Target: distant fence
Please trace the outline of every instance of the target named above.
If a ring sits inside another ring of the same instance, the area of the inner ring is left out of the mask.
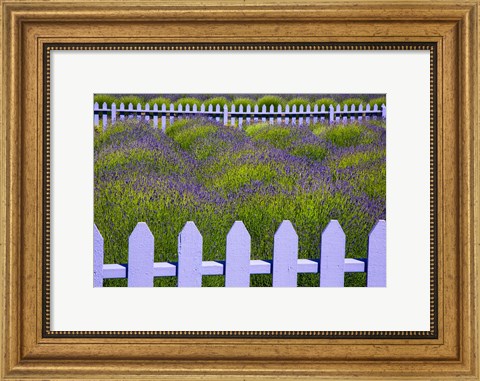
[[[285,219],[281,224],[274,236],[273,260],[250,260],[251,238],[242,221],[235,222],[226,238],[226,261],[202,261],[203,238],[201,234],[193,222],[187,222],[178,237],[178,262],[154,262],[154,238],[146,223],[139,222],[129,238],[128,251],[128,264],[104,264],[104,243],[102,235],[94,224],[94,287],[103,287],[103,279],[127,278],[129,287],[153,287],[154,277],[176,276],[178,280],[178,287],[202,287],[202,276],[215,275],[224,275],[226,287],[250,287],[250,274],[273,274],[273,287],[297,287],[297,273],[320,273],[319,287],[344,287],[344,272],[366,272],[367,287],[386,287],[386,221],[379,220],[369,235],[367,257],[360,259],[345,258],[345,235],[338,221],[332,219],[322,233],[318,259],[298,259],[298,236],[291,222]]]
[[[125,106],[122,102],[119,107],[113,102],[110,108],[105,102],[100,109],[99,103],[94,103],[94,125],[98,127],[101,119],[104,130],[108,123],[114,124],[117,119],[122,120],[136,118],[148,121],[152,120],[155,128],[160,126],[164,132],[168,121],[172,123],[177,119],[195,116],[202,116],[224,122],[222,124],[242,127],[242,125],[260,122],[293,124],[306,124],[329,121],[329,123],[354,121],[354,120],[386,118],[386,105],[379,106],[375,104],[372,108],[369,104],[365,106],[360,104],[356,109],[355,105],[341,107],[340,105],[335,106],[316,105],[312,108],[309,104],[305,108],[302,104],[298,108],[294,105],[290,108],[287,104],[284,108],[280,105],[276,108],[272,105],[268,108],[264,105],[260,108],[257,104],[252,108],[249,104],[244,108],[241,104],[237,109],[234,105],[222,107],[218,105],[214,108],[212,104],[207,107],[203,104],[198,109],[196,104],[176,107],[172,104],[168,106],[164,104],[160,105],[154,104],[151,108],[149,104],[143,106],[138,103],[136,107],[131,103]]]

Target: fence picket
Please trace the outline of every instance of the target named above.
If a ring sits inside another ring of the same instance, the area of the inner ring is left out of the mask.
[[[185,225],[178,237],[178,287],[201,287],[202,283],[202,253],[203,239],[194,222],[190,221],[185,224]]]
[[[280,103],[278,106],[277,112],[278,114],[277,119],[277,123],[280,124],[281,124],[282,120],[282,116],[281,118],[282,112],[282,106]]]
[[[270,105],[269,112],[270,116],[269,114],[269,123],[272,124],[274,123],[274,119],[273,115],[274,111],[274,105],[272,105],[274,104]]]
[[[103,287],[103,275],[104,253],[104,240],[96,225],[94,223],[94,260],[93,258],[94,264],[94,280],[93,278],[94,287]]]
[[[158,107],[158,105],[156,102],[153,106],[153,125],[156,130],[158,127],[159,105]],[[165,122],[163,114],[164,116],[163,112],[161,118],[162,127],[162,131],[164,131],[164,126]]]
[[[334,122],[334,111],[335,113],[333,105],[330,105],[329,110],[330,111],[329,114],[329,122],[332,123]]]
[[[97,126],[99,125],[99,112],[97,111],[95,111],[99,109],[99,105],[96,101],[94,104],[94,125]]]
[[[320,110],[322,113],[326,111],[325,104],[322,104],[321,108],[320,109]],[[320,117],[320,121],[323,122],[325,120],[325,116],[323,113]]]
[[[125,107],[124,103],[121,103],[120,106],[119,110],[120,120],[123,121],[125,120]]]
[[[319,105],[315,104],[313,110],[314,114],[313,118],[313,122],[314,124],[318,122],[318,116],[315,114],[318,113],[318,106]],[[323,105],[322,105],[323,107],[325,106]]]
[[[254,123],[257,123],[258,121],[258,115],[259,109],[258,105],[255,105],[254,108]]]
[[[285,107],[285,124],[288,125],[290,120],[289,115],[290,109],[288,103]]]
[[[377,118],[377,113],[375,112],[378,112],[378,105],[376,104],[374,104],[373,109],[374,113],[373,118],[375,121]]]
[[[128,287],[153,287],[154,252],[154,238],[150,230],[145,222],[139,222],[132,233],[129,238],[128,255]]]
[[[228,107],[225,103],[224,107],[223,120],[224,125],[227,126],[228,124]]]
[[[106,130],[108,121],[108,106],[106,102],[104,102],[102,106],[102,126],[104,131]]]
[[[129,103],[128,108],[128,119],[132,119],[133,117],[133,104],[131,103]]]
[[[217,104],[216,107],[216,115],[215,119],[218,123],[220,120],[220,104]],[[196,107],[196,105],[193,106]]]
[[[306,107],[306,114],[307,112],[306,120],[306,124],[309,125],[310,125],[310,118],[311,108],[309,104]]]
[[[169,120],[170,125],[172,125],[174,123],[174,119],[175,107],[173,103],[170,104],[169,112],[170,110],[169,115],[170,115]]]
[[[339,103],[336,108],[336,113],[335,111],[336,117],[335,115],[335,120],[337,123],[340,122],[341,114],[341,107]]]
[[[296,113],[297,109],[296,111],[296,105],[293,105],[292,108],[292,112],[291,110],[292,114],[291,121],[292,125],[295,125],[296,123],[296,117],[294,113]]]
[[[246,118],[246,122],[249,126],[251,123],[251,105],[249,104],[247,104],[246,109],[247,116]]]
[[[112,125],[115,124],[116,120],[116,104],[114,103],[112,103],[111,108],[111,123]]]
[[[382,104],[381,108],[382,110],[382,118],[384,118],[385,120],[386,116],[386,108],[385,104]]]
[[[368,120],[370,119],[370,115],[369,113],[371,112],[371,108],[370,104],[367,104],[366,107],[366,114],[365,119]]]
[[[235,126],[235,115],[234,117],[235,110],[235,106],[233,103],[231,106],[231,113],[232,111],[231,120],[231,126]]]
[[[360,122],[362,120],[363,116],[363,106],[364,105],[360,104],[358,110],[357,118]]]
[[[299,125],[302,125],[303,124],[303,120],[304,120],[303,114],[299,116],[298,121]],[[302,113],[304,112],[304,107],[302,103],[299,107],[299,112]]]
[[[355,113],[355,106],[356,105],[352,104],[351,109],[350,121],[353,122],[355,119],[356,114]]]
[[[227,236],[226,251],[225,276],[225,287],[249,287],[250,281],[250,261],[251,237],[242,221],[235,221]]]
[[[266,121],[266,115],[265,115],[267,111],[266,109],[266,105],[263,105],[262,108],[262,123],[265,123]]]
[[[239,106],[239,114],[240,112],[238,119],[238,126],[241,130],[243,123],[243,106],[241,103]]]
[[[298,236],[292,224],[289,220],[284,220],[276,232],[274,236],[273,273],[273,287],[296,287],[297,285],[298,244]]]
[[[177,108],[177,119],[179,120],[183,119],[183,105],[181,104],[179,104]]]
[[[142,117],[142,106],[139,102],[137,105],[137,113],[136,111],[137,120],[140,120]]]
[[[348,113],[348,105],[345,104],[343,110],[343,117],[342,119],[343,123],[347,123],[348,119],[347,115]]]
[[[386,287],[386,220],[379,220],[369,235],[368,243],[367,266],[367,287]]]
[[[337,220],[331,220],[323,232],[321,238],[320,263],[320,287],[344,287],[345,249],[345,235],[340,225]]]
[[[145,106],[145,120],[148,121],[150,120],[150,105],[147,103]]]

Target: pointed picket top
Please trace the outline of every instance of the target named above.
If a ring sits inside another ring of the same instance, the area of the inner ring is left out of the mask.
[[[258,104],[255,104],[254,107],[254,113],[258,113],[259,112],[259,108]]]
[[[348,106],[346,103],[343,108],[344,113],[345,112],[348,112]]]
[[[274,113],[274,106],[275,105],[271,104],[269,110],[270,113]]]
[[[247,104],[246,108],[246,112],[249,113],[251,112],[251,105],[249,104]]]
[[[311,108],[310,104],[307,104],[306,108],[306,112],[309,112],[307,113],[311,112]]]
[[[315,104],[313,110],[313,112],[318,112],[319,110],[318,104]],[[323,111],[322,108],[321,109],[323,112],[324,110],[324,105],[322,105],[323,108]]]
[[[93,278],[94,287],[103,287],[103,275],[104,253],[104,240],[95,223],[94,226],[94,280]]]
[[[194,222],[189,221],[184,226],[178,237],[178,287],[201,287],[202,283],[202,258],[203,238]]]
[[[249,287],[250,281],[250,261],[251,237],[242,221],[236,221],[227,235],[226,252],[225,277],[225,287]]]
[[[277,108],[277,112],[280,113],[282,112],[282,106],[280,103]]]
[[[189,112],[190,110],[190,104],[186,104],[185,109],[186,112]]]
[[[145,107],[145,111],[150,111],[150,104],[148,103],[146,103]]]
[[[153,106],[153,111],[158,111],[159,107],[158,108],[158,104],[155,103]],[[165,104],[162,105],[162,110],[164,110]]]
[[[298,252],[298,236],[292,224],[289,220],[284,220],[280,225],[274,236],[274,250],[272,267],[273,281],[273,287],[297,287],[297,274]]]
[[[358,111],[362,112],[360,111],[363,111],[363,104],[360,104],[358,110]]]
[[[200,107],[200,112],[205,112],[205,104],[202,103]]]
[[[321,239],[320,260],[320,287],[344,287],[345,248],[345,234],[337,220],[331,220],[322,233]]]
[[[352,104],[350,109],[353,113],[355,110],[355,106],[356,105]]]
[[[128,254],[128,287],[153,287],[154,251],[154,239],[153,235],[145,222],[139,222],[129,237]]]
[[[100,103],[96,102],[94,104],[94,109],[99,109],[99,104]]]
[[[337,104],[336,111],[337,112],[341,112],[341,108],[340,104]]]
[[[371,111],[371,107],[370,104],[367,104],[366,107],[366,112],[367,112]]]
[[[241,114],[243,111],[243,106],[241,103],[239,106],[239,110],[238,110]]]
[[[228,112],[228,106],[226,103],[223,108],[224,112]]]
[[[301,104],[299,106],[299,112],[304,112],[304,106],[305,105]]]
[[[265,103],[262,107],[262,108],[261,112],[264,113],[267,111]]]
[[[385,118],[386,118],[386,105],[384,104],[383,103],[381,107],[382,111],[382,117]]]
[[[221,107],[220,104],[217,104],[216,107],[216,111],[217,113],[221,111]]]
[[[297,110],[297,108],[295,104],[293,106],[292,104],[291,110],[292,112],[296,112]]]
[[[379,220],[369,234],[368,244],[367,265],[366,271],[367,273],[367,287],[386,287],[386,220]]]
[[[209,104],[208,108],[208,112],[211,113],[213,112],[213,104]]]
[[[193,104],[192,109],[193,112],[197,112],[197,104]]]
[[[290,112],[290,106],[287,104],[285,107],[285,112],[288,113]]]
[[[177,111],[182,112],[183,110],[183,105],[181,104],[179,104],[177,110]]]
[[[104,102],[102,106],[102,110],[106,111],[108,108],[108,106],[106,102]]]
[[[376,104],[374,104],[373,109],[373,111],[378,111],[378,105]]]

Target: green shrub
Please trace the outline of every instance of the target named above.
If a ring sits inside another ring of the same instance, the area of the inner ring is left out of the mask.
[[[314,160],[321,161],[326,157],[328,152],[327,149],[318,145],[310,144],[299,146],[291,150],[290,153],[295,156],[305,157],[309,159]]]
[[[126,109],[131,102],[135,109],[139,103],[140,104],[141,104],[143,107],[145,103],[144,99],[138,96],[134,95],[128,95],[126,96],[121,97],[118,99],[118,103],[117,107],[120,103],[124,103]]]
[[[235,105],[235,109],[238,110],[239,106],[242,105],[245,110],[248,104],[249,105],[250,105],[252,110],[256,103],[255,102],[255,101],[249,98],[235,98],[232,102],[233,105]]]
[[[196,98],[188,97],[184,97],[186,98],[182,98],[178,99],[174,104],[177,109],[179,105],[182,105],[182,108],[185,109],[185,107],[187,104],[191,107],[194,105],[198,106],[197,107],[197,109],[199,109],[201,105],[201,101]]]
[[[380,110],[382,104],[386,105],[386,97],[380,97],[378,98],[370,99],[369,104],[373,109],[373,106],[376,104]]]
[[[322,99],[318,99],[313,103],[313,107],[314,105],[318,105],[318,109],[320,110],[321,106],[324,105],[325,105],[325,110],[329,110],[330,105],[333,105],[335,108],[337,103],[334,99],[330,98],[320,98]]]
[[[270,107],[272,104],[276,110],[278,107],[278,105],[282,105],[282,108],[286,103],[284,99],[278,96],[272,95],[268,95],[258,99],[257,103],[259,107],[260,111],[262,109],[263,105],[265,105],[267,109],[268,111]]]
[[[349,110],[353,104],[354,105],[355,105],[356,110],[360,104],[365,104],[364,100],[360,98],[348,98],[350,99],[346,99],[340,102],[341,109],[343,110],[344,106],[347,105],[348,107]]]
[[[161,109],[163,104],[165,104],[167,108],[170,106],[171,102],[171,100],[167,98],[163,97],[157,97],[148,101],[148,103],[151,109],[156,103],[158,106],[159,110]]]
[[[334,127],[330,129],[325,132],[325,138],[336,146],[343,147],[355,146],[361,143],[361,137],[363,130],[359,125],[353,124],[349,124],[345,125],[339,125]]]
[[[309,106],[310,102],[306,99],[302,98],[294,98],[287,102],[287,104],[290,106],[290,109],[295,105],[297,109],[297,111],[302,104],[304,108],[305,111],[308,104]]]
[[[211,104],[213,108],[214,111],[216,109],[216,105],[220,105],[222,111],[225,105],[230,106],[230,102],[224,97],[216,97],[206,100],[204,103],[206,109],[208,110],[208,108]]]
[[[275,126],[271,126],[266,128],[261,128],[251,135],[254,140],[270,142],[269,143],[276,148],[285,149],[291,145],[291,130],[287,128]]]
[[[109,109],[112,103],[116,103],[117,107],[119,104],[117,98],[111,95],[105,94],[97,94],[95,95],[94,96],[94,103],[98,103],[100,108],[102,108],[103,104],[103,103],[107,103],[107,106]]]
[[[256,134],[259,131],[265,128],[267,128],[271,125],[268,123],[256,123],[258,124],[253,124],[249,125],[245,128],[245,132],[248,136],[252,136]]]

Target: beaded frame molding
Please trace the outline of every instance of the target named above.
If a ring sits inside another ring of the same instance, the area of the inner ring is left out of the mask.
[[[181,338],[185,337],[200,338],[222,337],[227,338],[280,338],[305,339],[309,338],[342,339],[362,338],[373,339],[436,339],[438,335],[438,274],[437,241],[437,151],[436,144],[437,135],[437,43],[407,42],[355,43],[346,43],[189,43],[182,44],[174,43],[139,43],[125,44],[107,43],[99,44],[79,43],[45,44],[43,54],[43,138],[43,267],[42,337],[55,338]],[[430,54],[430,255],[430,331],[424,331],[52,331],[50,326],[51,320],[51,294],[50,205],[50,148],[51,104],[50,100],[51,82],[51,51],[63,51],[66,50],[112,50],[121,51],[144,50],[333,50],[428,50]]]

